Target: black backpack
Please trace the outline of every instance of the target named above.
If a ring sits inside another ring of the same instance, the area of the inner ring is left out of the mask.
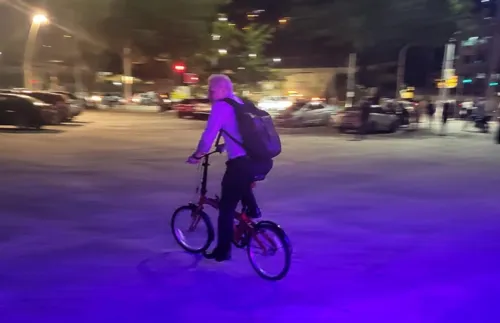
[[[245,101],[241,104],[230,98],[221,100],[232,106],[235,112],[239,130],[242,137],[242,142],[240,142],[227,133],[228,136],[244,148],[250,158],[257,160],[268,160],[278,156],[281,152],[281,143],[279,135],[276,130],[271,116],[265,111],[259,109],[250,101]]]

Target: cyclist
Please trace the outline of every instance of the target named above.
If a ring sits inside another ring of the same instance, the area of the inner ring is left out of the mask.
[[[229,260],[231,256],[231,246],[233,235],[233,223],[237,205],[241,200],[248,210],[248,216],[256,218],[261,216],[251,187],[254,177],[253,165],[245,150],[235,140],[242,142],[242,139],[233,106],[221,100],[228,98],[232,99],[241,104],[242,100],[234,95],[232,82],[228,76],[215,74],[209,77],[209,98],[213,104],[208,121],[195,152],[186,161],[191,164],[196,164],[211,148],[219,132],[224,140],[228,159],[226,163],[226,170],[221,183],[222,188],[219,206],[218,229],[217,245],[213,251],[204,256],[209,259],[214,259],[219,262]]]

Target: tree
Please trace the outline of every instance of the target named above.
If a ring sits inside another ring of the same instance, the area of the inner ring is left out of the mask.
[[[241,41],[240,68],[235,76],[246,83],[254,84],[265,79],[269,79],[272,75],[269,59],[265,57],[264,53],[266,45],[270,43],[272,40],[275,29],[266,25],[251,24],[243,29],[239,34]]]
[[[266,45],[270,43],[273,37],[274,29],[269,26],[265,25],[252,24],[242,29],[238,29],[235,24],[224,21],[217,20],[212,25],[211,32],[205,39],[205,50],[191,57],[189,66],[204,78],[207,74],[217,72],[223,72],[231,74],[235,82],[240,83],[254,84],[264,79],[268,78],[271,74],[270,63],[264,54]]]
[[[174,1],[152,0],[148,1],[126,0],[48,0],[48,6],[61,25],[73,25],[80,41],[82,50],[89,52],[100,53],[107,51],[123,56],[125,74],[130,74],[132,62],[144,63],[159,56],[171,59],[180,59],[196,52],[202,42],[203,35],[207,34],[210,26],[210,22],[216,14],[218,7],[227,0],[192,0]]]
[[[361,0],[339,1],[313,0],[294,0],[294,8],[292,14],[292,27],[304,37],[310,39],[322,39],[333,47],[340,47],[359,52],[373,47],[386,45],[396,47],[409,43],[434,44],[443,44],[449,37],[469,20],[469,0]]]

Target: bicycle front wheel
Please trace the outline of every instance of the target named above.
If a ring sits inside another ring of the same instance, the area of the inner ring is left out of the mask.
[[[214,231],[213,226],[209,217],[204,211],[197,211],[196,205],[186,205],[178,208],[173,214],[171,220],[171,230],[175,240],[183,249],[191,253],[201,253],[207,250],[214,238]]]
[[[283,279],[287,274],[290,268],[291,261],[292,247],[286,233],[276,224],[270,221],[261,221],[256,224],[253,232],[249,238],[247,249],[247,255],[252,266],[259,276],[265,279],[274,281]],[[269,262],[274,265],[269,266]]]

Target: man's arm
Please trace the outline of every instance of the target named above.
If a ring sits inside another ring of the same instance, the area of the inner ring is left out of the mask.
[[[200,139],[199,143],[195,152],[192,156],[199,157],[209,152],[219,132],[222,128],[224,121],[227,117],[227,115],[229,108],[226,103],[222,102],[217,102],[212,105],[212,107],[207,123],[206,127]]]

